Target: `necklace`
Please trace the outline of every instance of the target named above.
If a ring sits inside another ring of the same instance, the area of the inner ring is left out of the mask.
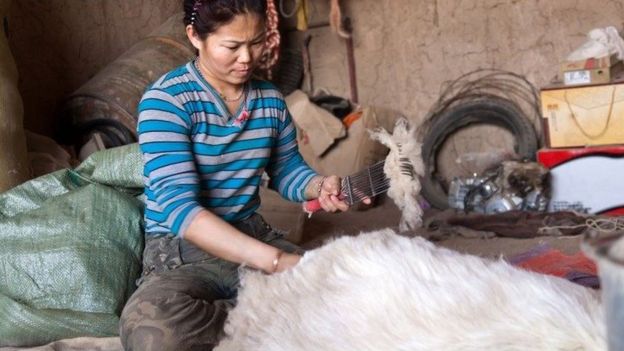
[[[240,100],[243,96],[245,92],[245,91],[244,87],[240,92],[238,96],[234,98],[229,98],[220,92],[216,91],[216,89],[214,89],[218,94],[223,101],[228,102],[235,102]],[[200,68],[200,64],[198,59],[194,60],[194,64],[197,70],[203,79],[207,82],[209,82],[208,81],[202,72]]]
[[[219,96],[226,102],[232,102],[239,101],[242,97],[244,94],[244,89],[242,89],[240,93],[237,97],[233,98],[229,98],[227,97],[221,93],[219,93]]]

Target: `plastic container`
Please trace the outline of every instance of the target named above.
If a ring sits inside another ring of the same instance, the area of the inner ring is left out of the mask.
[[[612,232],[602,232],[595,230],[590,230],[583,241],[581,245],[583,252],[591,258],[597,263],[601,285],[601,292],[603,303],[605,310],[608,344],[608,349],[612,351],[618,350],[619,351],[624,350],[624,333],[622,329],[624,326],[624,231]]]

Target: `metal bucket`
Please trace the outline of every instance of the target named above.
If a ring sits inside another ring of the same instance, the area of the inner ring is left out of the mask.
[[[587,234],[581,245],[583,252],[593,259],[597,263],[601,285],[601,292],[603,304],[605,310],[608,342],[609,350],[624,350],[624,333],[622,329],[624,326],[624,231],[612,232],[601,232],[594,229],[590,229]]]
[[[61,138],[79,147],[87,141],[92,133],[97,132],[101,133],[107,147],[117,146],[136,141],[137,106],[147,86],[168,71],[192,59],[196,52],[187,39],[182,21],[183,14],[179,13],[170,18],[146,38],[138,42],[73,93],[65,101],[61,110],[61,116],[64,126],[64,132]]]

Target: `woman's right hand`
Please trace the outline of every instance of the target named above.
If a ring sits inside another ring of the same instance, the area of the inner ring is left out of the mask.
[[[293,267],[299,262],[302,256],[301,256],[297,254],[293,254],[284,252],[281,256],[278,262],[277,267],[277,268],[274,273],[277,273],[285,271],[292,268]]]

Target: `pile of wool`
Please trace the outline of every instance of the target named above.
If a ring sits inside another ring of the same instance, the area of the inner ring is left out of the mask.
[[[283,273],[268,275],[249,270],[243,271],[237,305],[231,312],[226,323],[226,336],[216,349],[220,351],[239,350],[342,350],[476,350],[606,350],[606,331],[602,306],[595,292],[560,278],[539,274],[514,267],[502,260],[491,260],[438,247],[421,238],[407,238],[387,229],[350,237],[342,237],[305,254],[297,266]]]

